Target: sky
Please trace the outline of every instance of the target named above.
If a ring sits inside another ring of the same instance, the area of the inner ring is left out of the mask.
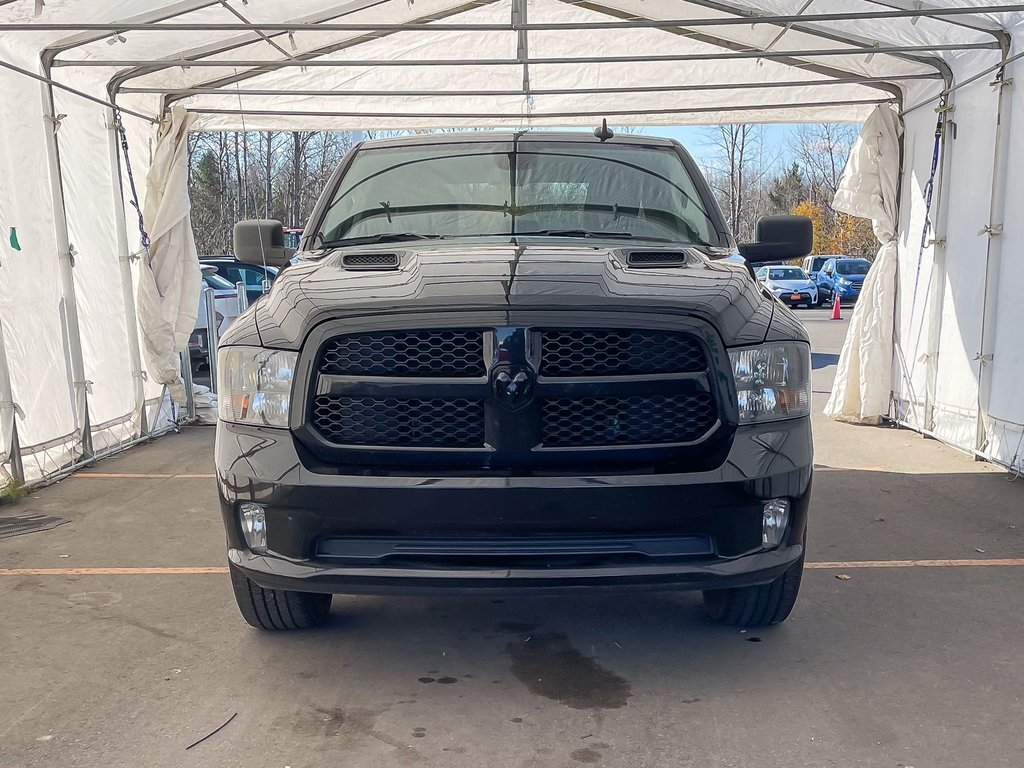
[[[661,136],[674,139],[680,142],[698,162],[709,154],[708,137],[710,127],[682,126],[647,126],[644,131],[644,135]],[[763,126],[763,150],[768,157],[777,157],[783,160],[787,159],[791,154],[787,145],[787,138],[795,126],[782,124],[768,124]]]

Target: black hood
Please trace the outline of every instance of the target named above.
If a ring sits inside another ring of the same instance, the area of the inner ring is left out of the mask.
[[[494,322],[512,324],[515,310],[640,311],[687,315],[712,323],[728,346],[763,342],[772,319],[774,302],[765,297],[742,263],[711,259],[694,249],[684,250],[685,260],[677,266],[630,267],[628,254],[639,247],[461,242],[417,244],[415,248],[372,247],[335,251],[322,258],[302,261],[282,272],[271,291],[243,316],[255,317],[261,343],[268,347],[298,349],[310,330],[323,321],[371,315],[453,311],[494,312]],[[400,255],[398,269],[371,271],[345,268],[344,256],[387,252]],[[246,332],[244,319],[235,323],[224,339],[224,343],[249,343],[251,327]]]

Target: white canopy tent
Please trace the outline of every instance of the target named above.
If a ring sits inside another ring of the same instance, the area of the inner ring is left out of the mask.
[[[1010,85],[1024,37],[1024,5],[968,0],[418,0],[0,0],[0,273],[0,480],[37,481],[169,427],[167,343],[177,344],[198,300],[181,170],[181,130],[420,128],[459,126],[595,125],[605,116],[614,124],[711,124],[727,122],[865,121],[879,105],[902,116],[901,159],[871,153],[884,143],[866,135],[845,189],[889,233],[889,263],[853,328],[875,329],[846,350],[833,415],[861,421],[887,416],[982,456],[1020,469],[1024,422],[1024,349],[1015,332],[1023,326],[1024,232],[1012,214],[1023,209],[1024,119],[1024,96]],[[144,227],[165,238],[147,252],[141,247]],[[138,224],[129,180],[137,181],[144,226]],[[158,133],[157,123],[176,106],[177,122]],[[121,122],[130,151],[125,155],[116,123]]]

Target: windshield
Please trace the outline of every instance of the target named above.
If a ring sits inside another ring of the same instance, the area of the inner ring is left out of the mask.
[[[838,261],[836,264],[836,271],[842,275],[866,275],[870,266],[870,262],[863,260],[851,260],[849,261]]]
[[[235,290],[236,286],[226,279],[218,274],[214,273],[209,274],[204,274],[203,279],[206,286],[219,290]]]
[[[720,245],[720,237],[680,156],[670,148],[539,142],[532,141],[434,145],[363,149],[358,152],[344,176],[319,229],[322,244],[361,238],[414,239],[418,236],[466,237],[523,235],[628,237],[701,245]]]
[[[809,280],[807,273],[802,268],[796,267],[787,267],[785,268],[771,269],[769,273],[769,279],[776,280]]]

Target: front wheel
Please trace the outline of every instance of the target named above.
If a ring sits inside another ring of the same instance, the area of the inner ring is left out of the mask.
[[[705,608],[709,616],[717,622],[730,626],[751,627],[761,627],[780,623],[788,617],[794,606],[799,592],[804,562],[803,556],[780,576],[767,584],[718,590],[707,590],[703,593]]]
[[[270,631],[308,629],[324,623],[328,617],[332,598],[331,594],[310,593],[264,588],[252,581],[233,565],[229,563],[231,582],[236,602],[245,621],[256,628]]]

